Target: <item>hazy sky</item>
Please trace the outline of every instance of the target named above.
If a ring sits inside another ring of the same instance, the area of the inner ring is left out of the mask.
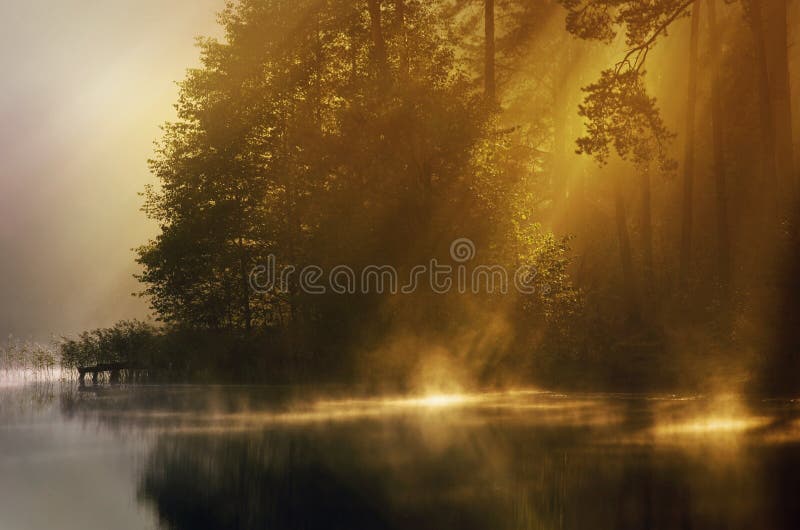
[[[199,64],[194,36],[219,34],[214,17],[224,0],[30,0],[0,3],[0,243],[0,341],[9,334],[40,339],[111,323],[117,319],[146,316],[146,303],[130,294],[139,288],[131,276],[136,270],[132,249],[156,232],[140,211],[141,198],[137,194],[150,179],[146,163],[162,122],[174,117],[175,82],[183,77],[186,68]]]

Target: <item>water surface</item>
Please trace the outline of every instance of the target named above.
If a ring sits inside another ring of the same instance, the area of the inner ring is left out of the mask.
[[[336,389],[195,386],[79,387],[70,383],[35,383],[0,389],[0,529],[79,528],[156,528],[495,529],[757,528],[766,530],[800,528],[800,403],[795,401],[743,400],[733,396],[571,395],[531,390],[466,394],[353,398]]]

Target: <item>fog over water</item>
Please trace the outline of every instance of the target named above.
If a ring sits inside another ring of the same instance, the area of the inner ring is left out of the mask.
[[[800,529],[800,56],[800,0],[29,0],[0,6],[0,529],[458,529]]]
[[[798,402],[775,400],[746,405],[733,396],[565,394],[532,390],[377,398],[358,396],[336,388],[293,388],[180,386],[102,387],[78,388],[70,383],[39,382],[0,390],[0,528],[44,528],[57,519],[59,528],[561,528],[668,528],[794,528],[800,517],[795,499],[785,494],[797,480],[800,432]]]

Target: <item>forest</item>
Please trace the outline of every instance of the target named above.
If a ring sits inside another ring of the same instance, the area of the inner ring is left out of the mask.
[[[234,0],[217,15],[225,37],[197,39],[201,62],[180,81],[175,119],[164,124],[149,165],[156,183],[142,192],[143,214],[157,223],[159,233],[136,250],[142,296],[149,300],[156,323],[125,322],[63,341],[61,349],[68,366],[110,357],[135,358],[176,379],[263,382],[339,382],[393,390],[503,387],[531,383],[549,387],[606,390],[728,388],[778,395],[798,390],[798,233],[797,50],[790,29],[800,27],[800,8],[789,0]],[[530,270],[527,292],[439,292],[423,287],[410,292],[307,292],[295,274],[282,288],[253,289],[253,270],[273,260],[277,271],[391,266],[404,279],[421,263],[452,263],[451,242],[468,239],[476,252],[468,265]]]

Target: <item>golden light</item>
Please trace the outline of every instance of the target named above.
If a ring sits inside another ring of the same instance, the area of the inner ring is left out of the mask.
[[[432,408],[438,408],[454,406],[464,404],[468,399],[468,397],[460,394],[437,394],[411,399],[409,404],[414,404],[425,407]]]
[[[709,417],[704,417],[683,423],[677,423],[662,425],[656,429],[656,434],[661,435],[696,435],[719,434],[735,434],[742,433],[763,426],[769,422],[769,418],[749,417],[719,417],[711,416]]]

